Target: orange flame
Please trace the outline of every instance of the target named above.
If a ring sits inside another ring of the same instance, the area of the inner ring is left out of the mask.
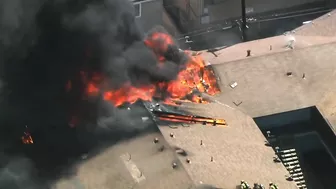
[[[155,97],[164,98],[165,103],[170,104],[174,104],[175,101],[186,101],[198,103],[208,103],[198,94],[202,93],[206,93],[210,95],[214,95],[220,92],[219,88],[217,87],[216,78],[212,70],[208,69],[205,65],[204,60],[198,55],[194,55],[188,51],[185,51],[185,55],[189,57],[189,61],[185,64],[185,68],[179,72],[176,80],[165,83],[166,82],[157,83],[150,85],[138,87],[131,86],[131,83],[125,83],[121,88],[114,90],[109,90],[105,91],[101,89],[102,87],[101,83],[104,83],[103,77],[99,73],[95,73],[90,77],[86,72],[82,71],[80,73],[83,83],[85,83],[87,87],[86,91],[88,96],[97,96],[100,92],[103,96],[104,100],[111,102],[116,106],[119,106],[125,103],[133,103],[139,100],[150,101]],[[151,35],[144,41],[147,46],[152,49],[157,56],[159,62],[161,62],[165,59],[163,55],[168,49],[170,45],[175,45],[172,37],[164,33],[156,32]]]
[[[170,35],[169,35],[165,33],[157,32],[152,33],[154,34],[149,35],[145,41],[144,41],[147,47],[151,48],[157,56],[159,61],[161,62],[165,60],[164,56],[161,55],[168,50],[169,46],[174,45],[174,42]]]
[[[24,134],[21,138],[23,144],[33,144],[34,142],[32,137],[29,132],[24,132]]]
[[[155,86],[146,86],[138,88],[130,86],[130,84],[126,84],[125,86],[120,89],[113,91],[108,91],[104,93],[104,100],[112,102],[115,106],[119,106],[127,102],[132,103],[136,102],[139,98],[146,101],[150,101],[154,95],[155,93]]]

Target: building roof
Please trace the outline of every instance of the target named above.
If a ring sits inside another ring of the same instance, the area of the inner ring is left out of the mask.
[[[183,104],[182,108],[194,114],[199,115],[225,119],[229,125],[227,128],[217,127],[207,127],[200,125],[192,125],[188,127],[183,127],[173,130],[165,125],[160,126],[161,131],[171,145],[182,148],[190,153],[191,164],[185,163],[185,157],[179,157],[191,178],[197,184],[202,182],[210,183],[222,188],[233,188],[243,179],[250,183],[259,182],[266,185],[270,180],[279,184],[279,188],[296,188],[295,183],[286,181],[284,176],[288,173],[282,165],[273,163],[274,150],[264,145],[265,139],[258,127],[251,117],[257,117],[318,105],[319,110],[330,116],[331,123],[336,123],[334,108],[336,92],[328,94],[336,89],[336,65],[334,61],[336,57],[336,43],[315,46],[285,51],[267,55],[247,58],[221,64],[213,65],[220,82],[222,93],[213,98],[216,103],[198,105],[192,104]],[[238,86],[232,89],[229,85],[233,82],[237,82]],[[175,134],[175,139],[168,136],[171,132]],[[292,76],[287,76],[287,72],[292,72]],[[209,161],[212,155],[215,162]],[[201,139],[205,145],[200,145]],[[239,106],[234,105],[241,102]]]
[[[160,129],[168,142],[172,145],[184,149],[189,153],[188,157],[179,157],[185,168],[193,180],[196,184],[205,183],[210,183],[218,187],[230,189],[236,188],[240,183],[241,180],[246,180],[251,186],[255,181],[266,186],[271,181],[278,184],[280,188],[292,189],[296,188],[295,183],[286,181],[284,176],[288,173],[282,164],[273,163],[274,152],[272,148],[265,146],[265,139],[251,117],[236,109],[214,103],[210,104],[201,104],[197,105],[191,104],[185,104],[182,108],[194,114],[219,118],[223,118],[229,123],[228,127],[220,127],[206,126],[199,124],[193,124],[188,127],[180,127],[174,129],[161,124]],[[186,158],[191,160],[190,164],[186,163]],[[175,137],[170,137],[170,132],[174,133]],[[211,163],[211,155],[214,161]],[[201,146],[201,139],[203,143]]]
[[[335,51],[336,49],[336,43],[322,45],[282,52],[244,59],[223,64],[214,65],[217,75],[220,79],[223,92],[217,97],[218,100],[233,106],[233,101],[242,101],[242,104],[237,108],[251,116],[256,117],[305,107],[317,104],[323,97],[327,91],[333,91],[335,84],[335,76],[336,64],[333,63],[336,57]],[[238,86],[232,90],[228,85],[232,82],[237,82]],[[287,72],[291,72],[293,76],[286,76]]]
[[[327,92],[321,100],[317,105],[317,107],[320,111],[323,116],[330,124],[331,128],[336,135],[336,132],[336,95],[336,91],[331,91],[333,92]]]
[[[329,13],[322,16],[312,21],[311,23],[307,24],[304,25],[294,30],[297,35],[306,36],[319,36],[332,37],[336,36],[336,10],[334,10]]]
[[[295,41],[293,46],[297,49],[300,48],[304,48],[316,45],[331,43],[336,41],[336,10],[315,19],[311,23],[303,25],[300,27],[284,35],[266,38],[237,44],[215,52],[216,56],[212,53],[207,52],[207,50],[201,52],[203,57],[207,60],[211,62],[211,64],[219,64],[223,63],[242,59],[246,58],[247,50],[251,50],[252,56],[259,56],[281,52],[289,50],[288,45],[290,40],[294,39]]]
[[[213,54],[206,51],[201,52],[202,57],[208,61],[212,64],[219,64],[223,63],[247,58],[247,50],[251,50],[252,57],[258,56],[291,50],[291,49],[287,47],[290,39],[295,38],[294,47],[295,49],[304,48],[316,45],[329,43],[336,41],[336,37],[313,36],[300,36],[296,34],[288,35],[287,36],[283,35],[252,41],[244,43],[240,43],[226,48],[215,52],[217,57]]]
[[[336,11],[333,11],[313,21],[314,24],[306,24],[297,29],[290,35],[295,37],[294,49],[284,48],[288,43],[288,36],[279,36],[238,44],[215,53],[219,56],[216,57],[210,53],[202,53],[203,57],[213,65],[220,80],[224,92],[216,98],[230,105],[234,105],[233,101],[240,101],[244,102],[238,108],[253,117],[271,114],[305,107],[317,104],[322,98],[326,100],[326,94],[333,90],[335,73],[334,72],[336,67],[334,63],[336,43],[336,27],[332,29],[335,21]],[[330,35],[315,32],[315,30],[325,31],[324,28],[329,28]],[[228,85],[234,81],[238,83],[238,87],[231,89]],[[251,49],[252,57],[246,57],[246,50]],[[293,72],[291,77],[286,76],[286,72]],[[270,51],[270,43],[273,47]]]
[[[188,175],[182,166],[180,166],[176,169],[172,169],[172,163],[175,162],[180,165],[175,152],[168,145],[159,131],[157,131],[142,135],[112,146],[96,156],[88,157],[88,159],[79,164],[77,170],[77,174],[72,177],[59,180],[55,185],[55,189],[85,189],[105,189],[116,188],[120,189],[125,188],[143,189],[154,188],[164,189],[181,188],[189,189],[193,187],[193,183]],[[156,136],[160,140],[156,145],[153,141]],[[163,144],[165,147],[164,151],[160,152],[159,149]]]
[[[258,117],[312,106],[316,106],[335,129],[336,122],[335,113],[336,95],[336,65],[334,61],[336,57],[336,42],[320,36],[317,40],[310,37],[299,36],[296,44],[301,48],[288,49],[284,50],[279,49],[269,53],[258,51],[250,57],[244,57],[238,53],[234,55],[234,50],[239,51],[243,46],[256,45],[263,40],[238,45],[220,51],[220,56],[216,57],[212,56],[204,57],[212,64],[218,78],[222,92],[213,98],[216,103],[205,105],[184,105],[184,109],[199,115],[225,119],[229,124],[228,128],[206,127],[199,125],[193,125],[188,128],[181,128],[173,130],[163,125],[159,127],[169,143],[183,148],[191,153],[190,157],[192,164],[184,164],[187,171],[195,183],[204,182],[214,184],[219,187],[233,188],[242,178],[250,183],[257,182],[264,184],[270,181],[278,183],[281,188],[296,188],[294,184],[285,180],[286,171],[283,167],[272,162],[273,150],[264,146],[265,139],[251,117]],[[238,86],[233,89],[229,85],[236,81]],[[170,132],[174,132],[177,137],[173,138],[168,137]],[[266,40],[278,41],[280,37]],[[210,162],[210,156],[214,157],[215,162]],[[204,142],[205,146],[200,146],[200,140]],[[303,43],[306,38],[309,42]],[[242,102],[239,106],[234,105]],[[261,43],[264,47],[268,46]]]
[[[184,104],[180,107],[194,114],[225,119],[229,123],[228,127],[206,127],[198,124],[174,129],[160,124],[160,129],[162,133],[154,132],[115,145],[99,155],[94,157],[79,165],[78,174],[73,178],[56,182],[56,188],[79,188],[80,184],[88,188],[138,188],[158,188],[162,189],[183,188],[191,188],[196,184],[212,184],[218,187],[233,188],[243,179],[250,183],[259,182],[265,185],[270,181],[277,183],[279,187],[288,189],[296,188],[295,183],[286,181],[284,176],[288,173],[282,165],[273,163],[274,151],[264,145],[265,138],[251,117],[257,117],[312,106],[316,105],[332,125],[336,125],[335,112],[334,108],[336,92],[336,65],[334,61],[336,57],[336,43],[334,37],[323,35],[313,35],[321,37],[310,37],[310,35],[298,35],[299,29],[295,35],[296,41],[294,50],[282,48],[287,44],[284,36],[280,36],[236,45],[218,52],[218,58],[206,53],[202,54],[213,66],[219,80],[222,93],[214,97],[217,103],[205,104]],[[131,165],[122,155],[132,154],[131,167],[137,167],[143,174],[146,179],[142,179],[139,183],[131,176],[132,172],[126,167]],[[188,152],[191,163],[186,163],[186,157],[177,155],[168,145],[180,147]],[[156,136],[168,148],[163,152],[158,153],[158,146],[152,142]],[[171,166],[173,160],[184,165],[175,170]],[[247,48],[252,50],[252,57],[245,58]],[[236,81],[238,86],[233,89],[228,85]],[[272,44],[272,52],[268,52],[270,43]],[[176,137],[169,136],[172,131]],[[291,76],[287,76],[288,72],[292,72]],[[234,104],[242,102],[238,107]],[[209,161],[213,156],[214,162]],[[199,145],[202,139],[203,145]]]

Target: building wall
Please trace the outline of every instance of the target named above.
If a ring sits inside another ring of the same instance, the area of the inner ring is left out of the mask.
[[[200,0],[163,0],[164,2],[164,6],[165,8],[168,12],[173,17],[176,24],[177,24],[181,31],[187,32],[193,30],[194,28],[193,24],[199,24],[202,11],[201,10],[202,1]]]
[[[322,3],[330,0],[272,0],[271,2],[268,0],[246,0],[247,15],[260,13],[277,10],[284,9],[305,4],[321,2]],[[221,0],[224,2],[217,4],[208,6],[209,23],[217,22],[223,20],[239,17],[241,16],[241,0]],[[199,17],[204,16],[204,8],[203,6],[204,0],[191,0],[191,5]],[[201,24],[201,18],[199,18],[193,26],[200,26],[205,24]]]
[[[163,6],[163,0],[145,0],[137,2],[133,3],[138,6],[140,3],[141,9],[141,16],[136,17],[137,24],[142,28],[144,32],[148,32],[150,30],[154,27],[158,25],[164,26],[164,27],[170,34],[174,36],[178,36],[180,33],[174,22],[171,17],[166,11]]]
[[[336,139],[335,134],[322,115],[316,107],[310,107],[302,109],[266,116],[254,118],[254,120],[258,126],[262,130],[266,130],[273,129],[277,127],[283,129],[285,129],[282,126],[290,124],[294,124],[299,122],[308,121],[312,123],[312,128],[318,135],[322,140],[323,144],[327,150],[331,155],[336,164]],[[301,135],[301,137],[306,135],[305,134]]]
[[[201,16],[201,14],[203,7],[203,0],[190,0],[190,5],[193,9],[194,10],[196,15],[199,16]]]
[[[317,131],[323,140],[324,144],[325,144],[328,151],[332,157],[335,163],[336,163],[336,139],[335,134],[332,128],[332,127],[322,115],[319,110],[315,107],[311,109],[312,118],[311,119],[315,126],[316,133]]]
[[[173,36],[179,36],[180,34],[180,33],[174,22],[171,17],[166,11],[167,10],[163,10],[162,15],[163,13],[163,25],[164,27],[168,32],[169,33]]]
[[[151,1],[146,1],[134,3],[135,4],[141,4],[141,16],[136,18],[137,22],[145,32],[149,31],[153,26],[158,25],[163,25],[163,8],[162,1],[164,0],[149,0]]]
[[[300,135],[295,135],[295,143],[300,152],[305,153],[311,151],[319,150],[323,150],[324,148],[323,144],[321,143],[321,139],[319,135],[315,132],[308,132],[310,133],[298,134]]]
[[[310,121],[311,119],[311,107],[307,108],[296,110],[280,113],[261,117],[254,118],[254,120],[261,130],[265,130],[276,127],[280,127],[285,125],[294,124],[300,122]]]

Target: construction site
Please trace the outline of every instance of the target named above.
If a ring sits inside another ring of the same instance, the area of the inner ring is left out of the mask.
[[[144,46],[152,51],[158,63],[156,69],[147,70],[150,64],[143,65],[131,80],[106,89],[106,77],[103,73],[97,72],[95,67],[85,66],[78,75],[64,79],[65,93],[70,96],[78,98],[75,86],[82,82],[85,93],[80,93],[80,99],[88,104],[79,106],[77,101],[71,105],[77,110],[68,117],[69,121],[64,128],[56,125],[63,114],[53,117],[46,113],[41,115],[38,121],[34,121],[31,115],[16,121],[19,129],[7,128],[0,130],[4,135],[0,138],[6,142],[16,140],[6,147],[1,156],[3,162],[9,162],[19,154],[23,154],[31,160],[37,169],[28,173],[21,170],[30,170],[30,167],[22,168],[9,163],[0,163],[0,189],[19,189],[29,185],[32,178],[37,178],[41,185],[29,188],[76,189],[212,189],[239,189],[243,180],[252,187],[255,182],[268,188],[271,182],[281,189],[331,189],[335,187],[336,165],[336,63],[336,12],[333,11],[283,35],[237,44],[226,48],[200,51],[183,50],[176,47],[172,38],[160,28],[153,31],[145,37]],[[91,103],[102,105],[113,117],[105,116],[98,121],[84,126],[83,122],[97,118],[98,108]],[[167,81],[169,69],[159,70],[166,64],[179,62],[177,76]],[[133,85],[134,81],[139,81],[140,75],[147,72],[160,78],[151,78],[138,85]],[[141,56],[126,55],[129,61],[140,61],[147,51],[137,51]],[[85,49],[86,59],[98,60],[94,56],[95,50]],[[1,117],[7,125],[12,114],[7,113]],[[44,119],[55,121],[50,127],[45,124]],[[99,135],[99,141],[91,138],[92,133]],[[37,124],[44,124],[44,130],[38,128]],[[39,108],[28,103],[24,106],[32,106],[34,110]],[[56,163],[62,162],[60,166],[56,168]],[[20,165],[26,164],[21,159]],[[48,106],[54,105],[48,101]],[[41,155],[47,152],[51,155]],[[135,34],[130,35],[137,38]]]

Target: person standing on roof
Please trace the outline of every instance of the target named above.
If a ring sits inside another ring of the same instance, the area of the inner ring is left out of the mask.
[[[250,187],[246,181],[242,180],[240,185],[241,187],[241,189],[250,189]]]
[[[277,185],[271,182],[269,184],[269,189],[278,189]]]
[[[263,185],[258,183],[254,183],[254,185],[253,189],[265,189]]]

